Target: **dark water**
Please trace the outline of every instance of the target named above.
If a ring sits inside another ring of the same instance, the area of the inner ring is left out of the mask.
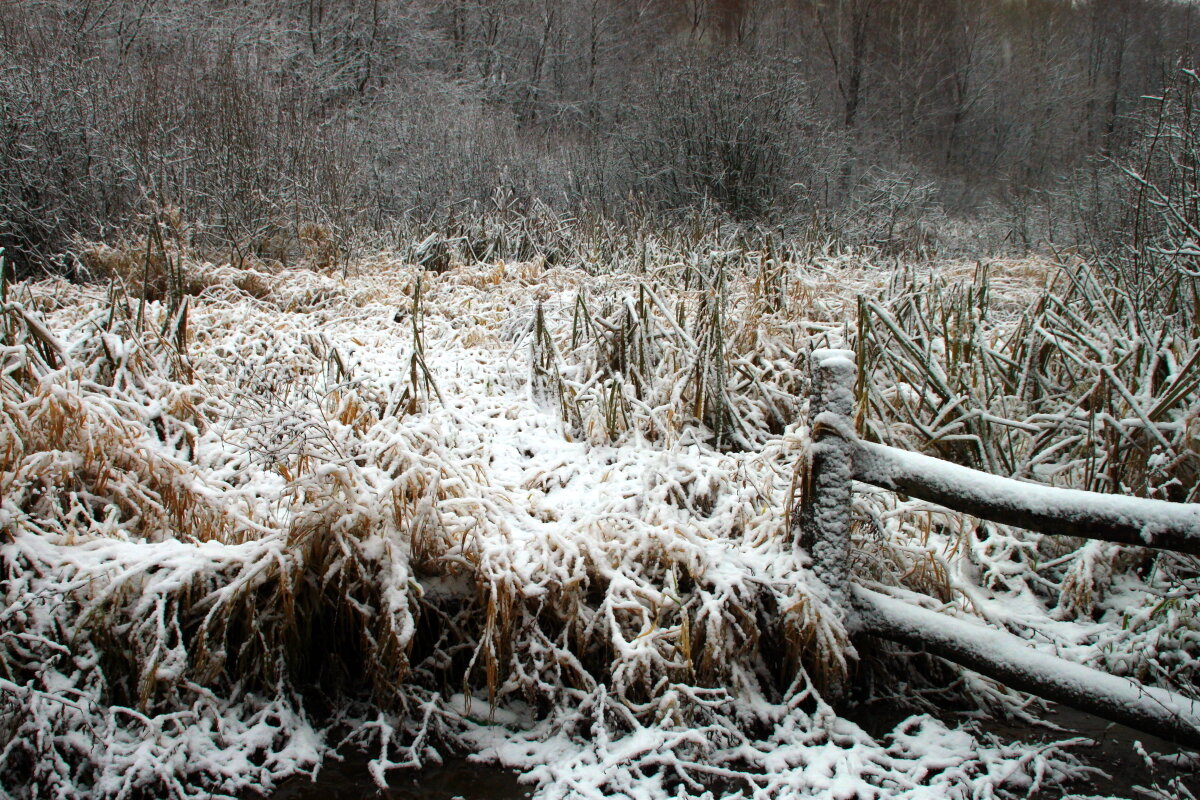
[[[531,795],[531,786],[519,783],[517,774],[492,766],[472,763],[464,759],[447,759],[443,765],[411,773],[395,771],[389,773],[390,788],[382,792],[375,786],[367,770],[368,756],[349,756],[345,761],[326,763],[315,782],[302,777],[290,780],[271,796],[271,800],[455,800],[523,800]],[[1133,787],[1165,783],[1177,775],[1192,792],[1200,796],[1200,772],[1161,766],[1152,769],[1136,751],[1133,743],[1140,741],[1145,750],[1158,755],[1178,752],[1171,743],[1060,705],[1046,719],[1065,730],[1059,731],[1022,724],[991,720],[981,724],[982,728],[1005,739],[1029,741],[1054,741],[1083,735],[1096,743],[1072,749],[1085,763],[1103,770],[1109,777],[1097,776],[1085,783],[1068,787],[1068,793],[1129,798],[1143,798]],[[885,733],[906,715],[873,708],[869,713],[848,715],[874,735]],[[1062,792],[1048,792],[1038,795],[1049,800],[1062,796]]]
[[[1074,734],[1091,738],[1095,744],[1072,748],[1073,752],[1086,763],[1107,773],[1109,777],[1097,776],[1086,784],[1069,787],[1075,793],[1137,798],[1146,796],[1134,791],[1134,787],[1150,787],[1156,783],[1165,788],[1168,779],[1179,777],[1192,793],[1200,794],[1200,773],[1196,768],[1184,769],[1158,763],[1153,767],[1135,750],[1135,743],[1140,742],[1143,749],[1153,755],[1167,755],[1181,752],[1179,747],[1163,739],[1063,706],[1057,706],[1045,719],[1069,731],[1048,731],[1021,724],[1011,724],[999,721],[988,721],[981,727],[1004,738],[1028,741],[1060,740]]]
[[[530,787],[519,783],[515,773],[492,766],[472,763],[464,759],[447,759],[442,766],[424,768],[418,772],[392,771],[388,773],[389,788],[381,792],[374,784],[367,768],[369,757],[364,755],[351,755],[341,762],[327,762],[322,768],[315,782],[302,777],[288,780],[271,796],[271,800],[418,800],[523,800],[530,796]]]
[[[1068,707],[1054,705],[1043,720],[1063,730],[993,719],[981,720],[977,723],[981,729],[1008,741],[1049,742],[1082,737],[1092,740],[1091,744],[1073,746],[1068,750],[1085,764],[1106,773],[1058,790],[1041,792],[1037,797],[1053,800],[1064,795],[1081,795],[1139,799],[1148,796],[1135,788],[1159,785],[1164,791],[1168,780],[1179,777],[1190,791],[1200,796],[1200,772],[1196,768],[1184,769],[1159,763],[1152,767],[1136,750],[1137,742],[1149,754],[1157,756],[1180,753],[1180,747],[1167,741]],[[860,709],[847,715],[875,737],[882,736],[906,717],[905,713],[876,709]],[[942,717],[949,725],[967,721],[948,712]]]

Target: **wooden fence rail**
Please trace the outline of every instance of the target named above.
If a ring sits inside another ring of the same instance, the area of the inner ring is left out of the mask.
[[[1050,535],[1065,535],[1200,555],[1200,504],[1187,504],[1054,487],[990,475],[939,459],[876,444],[854,440],[850,449],[855,479],[994,521]]]
[[[850,506],[853,479],[933,502],[974,516],[1051,535],[1068,535],[1200,555],[1200,504],[1186,504],[1070,490],[994,476],[931,457],[858,440],[851,419],[856,371],[850,350],[818,350],[813,352],[813,451],[801,520],[817,576],[830,585],[833,602],[845,604],[842,611],[853,629],[921,648],[1017,688],[1200,750],[1200,701],[1078,664],[1036,649],[1029,640],[960,617],[915,606],[875,591],[850,585],[848,577]]]

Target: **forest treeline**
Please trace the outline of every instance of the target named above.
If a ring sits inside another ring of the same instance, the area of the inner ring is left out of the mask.
[[[1159,97],[1200,54],[1200,14],[1194,4],[1162,0],[332,0],[8,0],[0,5],[0,243],[21,269],[70,251],[74,241],[112,237],[152,213],[172,213],[193,246],[222,249],[234,259],[293,248],[306,227],[335,238],[388,229],[399,220],[442,220],[485,203],[527,214],[534,206],[572,217],[694,214],[840,238],[893,250],[1026,248],[1048,240],[1068,245],[1113,229],[1111,216],[1119,213],[1120,160],[1162,134]]]

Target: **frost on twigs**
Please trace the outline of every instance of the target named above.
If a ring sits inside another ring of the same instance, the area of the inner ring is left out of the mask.
[[[471,746],[506,766],[522,771],[543,797],[661,798],[666,797],[857,798],[914,800],[918,798],[1036,796],[1041,788],[1088,776],[1090,771],[1071,762],[1058,745],[1016,746],[951,728],[927,714],[909,718],[881,740],[873,739],[858,726],[840,718],[818,700],[804,686],[798,686],[781,702],[768,702],[760,698],[732,697],[724,692],[673,687],[668,697],[700,706],[704,710],[691,725],[650,724],[603,688],[579,695],[570,707],[557,707],[548,717],[522,731],[471,724],[463,737]]]

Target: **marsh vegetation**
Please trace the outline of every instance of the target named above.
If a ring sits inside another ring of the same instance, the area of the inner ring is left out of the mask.
[[[18,3],[0,5],[0,242],[0,646],[0,794],[15,797],[232,797],[268,793],[290,777],[316,774],[336,751],[363,750],[378,784],[455,753],[521,772],[537,797],[1011,797],[1086,789],[1094,773],[1067,739],[1012,741],[940,711],[1035,723],[1041,702],[928,655],[858,635],[814,573],[797,527],[811,428],[809,354],[820,347],[856,353],[855,432],[865,438],[1021,480],[1187,503],[1200,501],[1200,144],[1189,6],[1129,1],[1111,18],[1089,3],[282,3]],[[1020,635],[1033,647],[1196,698],[1200,666],[1200,570],[1193,556],[1021,531],[860,485],[852,504],[852,579],[876,591]],[[1149,798],[1194,797],[1193,755],[1154,752]],[[885,731],[850,721],[873,703],[904,711]],[[779,34],[791,20],[808,49]]]

